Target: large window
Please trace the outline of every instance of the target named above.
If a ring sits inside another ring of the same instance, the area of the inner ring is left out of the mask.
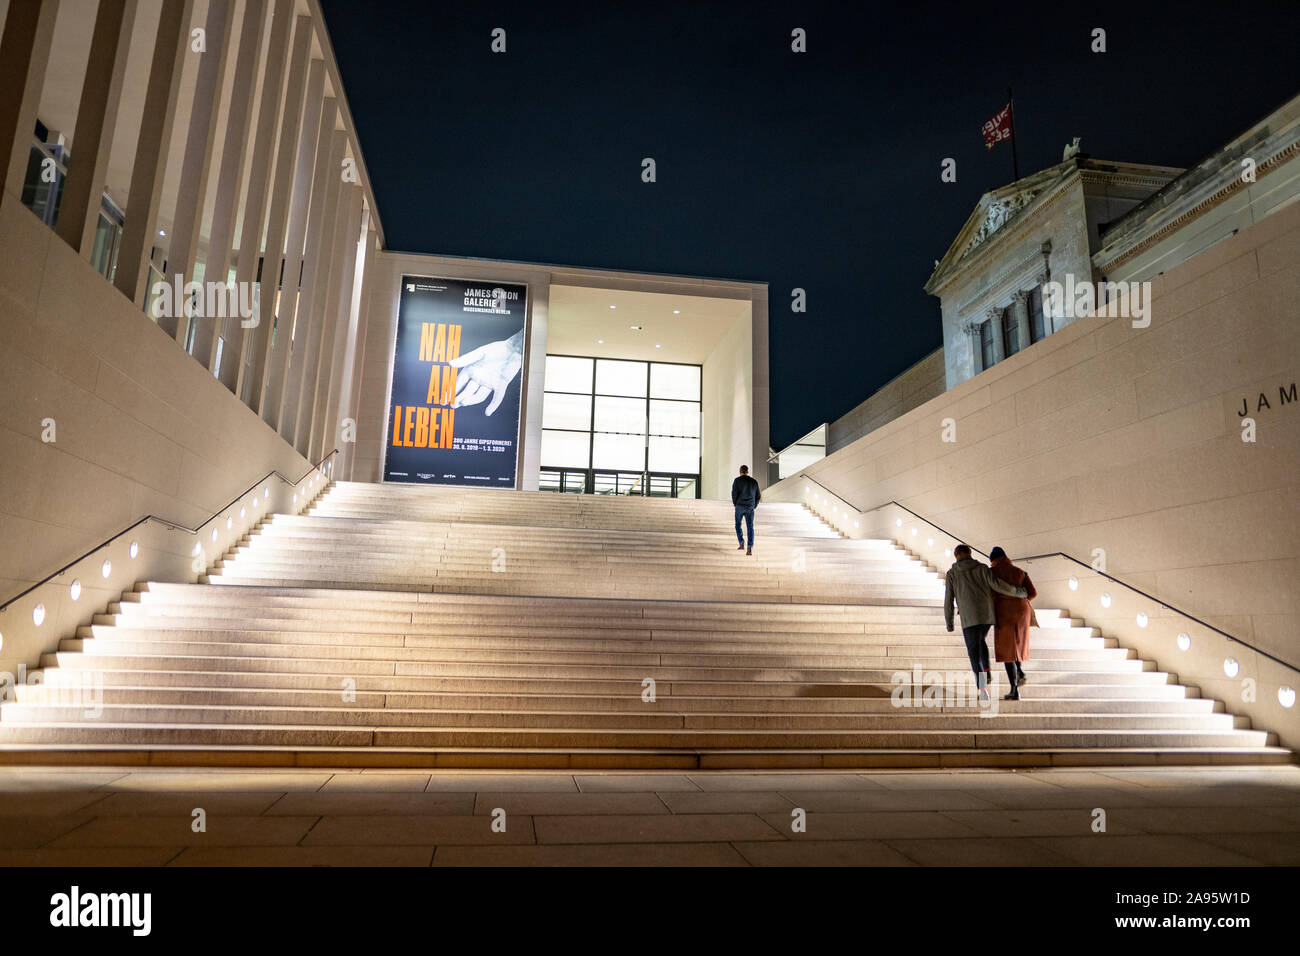
[[[1044,314],[1042,292],[1041,287],[1035,286],[1030,292],[1028,303],[1030,324],[1030,332],[1032,341],[1036,343],[1046,337],[1048,331]]]
[[[994,354],[994,344],[992,326],[991,321],[986,321],[979,326],[979,334],[982,364],[982,369],[991,368],[995,361]]]
[[[1021,347],[1019,339],[1019,327],[1013,304],[1003,308],[1002,316],[1004,357],[1009,357],[1019,351]]]
[[[595,493],[658,495],[697,494],[700,468],[701,400],[701,366],[548,354],[546,364],[541,463],[548,480],[542,484],[554,490],[573,490],[573,472],[587,472],[586,489]]]

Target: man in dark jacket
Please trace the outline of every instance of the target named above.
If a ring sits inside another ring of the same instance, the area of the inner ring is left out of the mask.
[[[756,507],[761,499],[761,495],[758,482],[748,474],[748,466],[741,465],[739,475],[733,482],[731,495],[735,511],[735,528],[739,544],[738,550],[745,548],[747,555],[752,555],[752,550],[754,535],[754,515]],[[742,533],[742,517],[746,524],[748,535],[748,548]]]
[[[954,632],[954,604],[961,619],[963,635],[981,700],[987,699],[987,689],[991,679],[989,654],[986,642],[987,631],[996,623],[993,591],[1012,597],[1027,598],[1027,591],[1021,587],[1014,587],[995,575],[989,567],[973,559],[971,548],[963,543],[954,547],[955,562],[946,574],[944,608],[947,631]]]

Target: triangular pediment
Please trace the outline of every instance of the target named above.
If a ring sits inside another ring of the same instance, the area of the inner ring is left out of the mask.
[[[942,259],[938,263],[926,285],[927,291],[952,272],[963,261],[997,235],[1000,231],[1040,198],[1047,195],[1077,167],[1076,161],[1072,159],[987,193],[982,196]]]

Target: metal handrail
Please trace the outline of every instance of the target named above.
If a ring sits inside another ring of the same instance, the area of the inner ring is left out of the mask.
[[[146,515],[119,532],[102,541],[86,552],[4,602],[0,607],[0,613],[27,595],[48,583],[54,578],[64,573],[90,556],[139,526],[152,521],[163,525],[169,529],[195,535],[221,513],[239,501],[245,495],[263,482],[275,477],[294,488],[315,472],[330,458],[340,451],[335,448],[309,469],[297,481],[292,481],[277,470],[269,472],[250,485],[192,529],[168,519],[153,515]]]
[[[1144,591],[1107,572],[1096,569],[1090,564],[1068,553],[1059,551],[1016,558],[1025,562],[1055,558],[1062,558],[1075,563],[1123,587],[1140,595],[1156,604],[1251,650],[1255,653],[1300,674],[1300,667],[1259,648],[1247,641],[1207,622],[1184,610]],[[939,532],[957,541],[964,543],[965,539],[950,532],[893,499],[871,508],[865,509],[859,507],[810,476],[801,473],[796,480],[805,480],[815,484],[825,492],[838,498],[861,514],[865,515],[891,506],[899,508]],[[972,551],[986,558],[988,554],[972,547]]]

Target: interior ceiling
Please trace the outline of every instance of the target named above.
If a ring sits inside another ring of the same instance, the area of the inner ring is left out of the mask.
[[[747,299],[727,299],[690,295],[611,290],[559,285],[550,285],[547,353],[702,364],[719,342],[738,321],[750,322],[751,306]],[[644,327],[639,331],[632,329],[633,324]]]

